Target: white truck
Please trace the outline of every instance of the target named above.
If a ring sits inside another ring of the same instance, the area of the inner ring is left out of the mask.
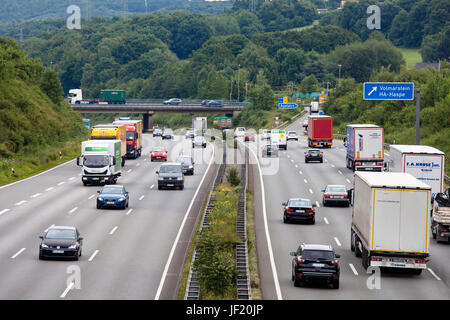
[[[271,131],[270,140],[271,144],[274,144],[278,146],[278,149],[282,149],[287,150],[287,135],[285,130],[273,129]]]
[[[406,172],[411,174],[418,179],[432,187],[432,196],[433,196],[444,191],[444,173],[445,153],[433,147],[420,145],[390,145],[390,159],[387,163],[388,171],[397,172]]]
[[[310,105],[310,114],[317,113],[319,112],[319,102],[317,101],[312,101]]]
[[[346,161],[346,166],[353,171],[359,171],[363,170],[368,171],[382,171],[384,163],[384,137],[383,128],[376,125],[368,124],[351,124],[347,126],[347,136],[345,142],[347,148]]]
[[[408,173],[390,172],[355,172],[354,187],[352,195],[353,211],[351,229],[351,249],[357,257],[362,257],[362,264],[364,268],[373,267],[380,267],[410,269],[415,274],[420,274],[426,267],[429,255],[429,211],[431,191],[431,187],[417,179]]]
[[[82,142],[81,149],[81,156],[77,158],[77,165],[82,167],[82,181],[85,186],[89,184],[115,184],[122,171],[122,151],[121,153],[122,144],[122,140],[90,140]]]

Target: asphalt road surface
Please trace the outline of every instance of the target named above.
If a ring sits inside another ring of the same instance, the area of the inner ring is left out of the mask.
[[[400,273],[382,273],[378,283],[374,281],[362,266],[361,259],[356,257],[350,249],[350,232],[352,208],[340,207],[322,207],[322,190],[328,184],[341,184],[351,189],[353,182],[353,174],[345,165],[345,149],[341,141],[335,141],[332,149],[324,149],[324,163],[304,163],[304,153],[307,149],[307,138],[303,133],[302,125],[305,115],[287,128],[287,130],[296,130],[299,135],[299,141],[289,141],[287,151],[279,151],[279,158],[261,158],[261,146],[256,143],[248,143],[254,162],[256,154],[262,167],[266,210],[268,230],[274,262],[275,276],[269,273],[260,276],[263,278],[271,277],[279,288],[278,294],[270,295],[275,299],[299,300],[312,299],[450,299],[449,283],[450,279],[450,244],[437,243],[430,237],[430,261],[427,269],[419,276]],[[314,284],[296,288],[291,280],[291,264],[292,258],[289,253],[296,250],[301,243],[329,244],[341,255],[340,262],[341,272],[340,289],[330,289],[324,285]],[[281,203],[293,197],[309,198],[320,207],[316,208],[316,225],[284,224],[282,220],[283,209]],[[264,263],[269,264],[269,254],[267,254]]]
[[[97,186],[84,187],[81,181],[81,168],[71,161],[44,173],[11,185],[0,187],[0,299],[154,299],[161,282],[167,260],[183,219],[212,156],[213,148],[209,143],[206,149],[200,148],[192,149],[190,141],[178,136],[171,141],[144,135],[144,146],[142,157],[135,160],[129,158],[117,183],[125,185],[130,194],[130,205],[126,210],[96,209]],[[51,225],[65,225],[76,226],[84,238],[82,256],[79,261],[38,260],[39,236]],[[195,176],[185,176],[185,190],[158,190],[156,171],[162,163],[150,162],[149,153],[151,146],[165,145],[169,151],[169,161],[175,161],[179,153],[193,153],[195,164]],[[79,267],[81,289],[71,284],[71,277],[78,274],[71,271]]]

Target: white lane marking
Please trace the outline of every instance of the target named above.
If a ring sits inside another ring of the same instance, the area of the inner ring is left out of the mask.
[[[10,258],[14,259],[24,251],[27,249],[25,248],[23,248],[20,250]]]
[[[138,163],[137,162],[136,167],[140,166],[140,163]]]
[[[298,168],[298,165],[295,165],[296,168]]]
[[[132,171],[132,169],[130,169],[126,172],[128,173]]]
[[[277,297],[278,300],[282,300],[282,296],[279,282],[275,264],[273,251],[268,227],[266,207],[264,180],[263,182],[262,172],[258,157],[253,150],[249,148],[256,160],[257,165],[259,172],[260,181],[262,197],[262,204],[263,210],[264,224],[265,232],[268,246],[270,265],[271,263],[272,274],[274,281]]]
[[[287,154],[287,157],[290,158],[290,156],[291,155]]]
[[[335,167],[335,165],[334,164],[330,164],[331,167]]]
[[[67,287],[63,293],[61,294],[60,298],[65,298],[65,297],[68,293],[74,286],[75,283],[73,282],[71,282]]]
[[[138,199],[141,200],[146,196],[143,195]]]
[[[347,178],[346,177],[346,181],[351,184],[351,181]]]
[[[46,191],[50,191],[54,189],[54,187],[50,187],[46,189],[44,190]]]
[[[110,232],[109,234],[111,235],[115,233],[114,232],[118,229],[118,226],[115,226]]]
[[[313,190],[311,189],[309,189],[309,191],[312,195],[313,194]]]
[[[133,210],[134,209],[129,209],[127,213],[125,214],[128,215],[133,211]]]
[[[150,186],[150,189],[153,189],[154,188],[154,184]]]
[[[353,264],[350,263],[349,265],[353,272],[357,277],[358,273],[356,269]]]
[[[64,184],[66,182],[63,181],[57,184],[59,186]]]
[[[14,205],[19,206],[25,203],[26,202],[28,201],[25,200],[23,200],[19,202]]]
[[[88,260],[90,262],[94,259],[97,254],[98,254],[99,250],[95,250],[94,252]]]
[[[74,180],[76,177],[72,177],[67,180],[71,181]]]
[[[320,207],[320,205],[318,201],[316,201],[316,206],[319,207]]]
[[[60,167],[68,164],[75,160],[73,159],[45,171],[27,178],[11,183],[0,187],[0,189],[6,188],[22,182],[26,181],[44,174],[56,169]]]
[[[441,277],[440,279],[431,268],[427,268],[428,271],[439,281],[441,281]]]
[[[93,198],[94,196],[95,198],[95,194],[91,195],[88,199],[89,200]]]
[[[168,272],[168,269],[170,265],[176,248],[183,229],[190,211],[202,185],[214,159],[215,154],[215,150],[213,146],[212,150],[212,154],[211,159],[205,172],[201,180],[191,201],[182,222],[172,247],[161,278],[156,295],[155,296],[155,300],[159,300],[160,295],[165,282],[166,277]]]
[[[341,244],[338,238],[336,237],[334,237],[334,239],[338,246],[341,246]]]
[[[339,169],[338,172],[338,173],[342,175],[342,173]]]
[[[33,195],[32,194],[31,198],[35,198],[41,195],[41,193],[37,193]]]
[[[69,211],[69,214],[71,214],[77,210],[79,208],[77,207],[74,208]]]
[[[11,210],[9,209],[5,209],[1,211],[0,210],[0,215],[1,215]]]
[[[302,175],[303,175],[303,172],[301,171],[298,172]]]
[[[148,159],[146,158],[143,160],[146,161]]]
[[[326,224],[329,224],[329,222],[327,218],[325,217],[324,216],[324,220]]]
[[[327,161],[329,160],[325,159],[324,158],[325,162],[329,162]]]
[[[307,179],[304,179],[304,181],[307,185],[308,182]]]

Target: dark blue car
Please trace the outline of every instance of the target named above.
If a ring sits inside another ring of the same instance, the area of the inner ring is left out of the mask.
[[[126,190],[124,186],[118,185],[108,185],[97,191],[99,194],[97,198],[97,209],[108,207],[112,207],[125,209],[129,204],[129,194]]]

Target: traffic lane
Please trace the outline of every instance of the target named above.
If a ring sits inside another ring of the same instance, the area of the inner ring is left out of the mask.
[[[6,243],[8,246],[13,247],[15,242],[21,241],[20,245],[26,248],[36,247],[36,253],[31,253],[32,250],[27,250],[19,257],[14,258],[16,259],[32,255],[37,258],[37,247],[39,240],[36,236],[41,234],[44,229],[50,225],[50,221],[53,224],[60,225],[75,224],[80,228],[82,222],[75,221],[72,216],[81,217],[81,213],[86,211],[82,204],[78,206],[76,211],[71,210],[67,213],[68,219],[63,219],[62,224],[58,221],[62,219],[56,219],[56,217],[65,216],[60,213],[65,212],[68,208],[73,206],[73,204],[66,206],[70,202],[63,196],[55,194],[57,197],[53,203],[53,205],[46,209],[45,218],[43,214],[35,214],[31,216],[34,220],[29,222],[29,215],[27,215],[27,219],[20,227],[27,227],[27,230],[18,232],[15,227],[16,232],[2,233],[4,235],[12,235],[16,237],[17,241],[12,241],[9,238],[7,241],[3,241],[0,243]],[[87,196],[86,192],[93,188],[79,186],[78,187],[82,194],[83,199]],[[30,242],[26,243],[19,240],[22,238],[29,238],[31,234],[36,234]],[[71,199],[75,198],[73,194],[79,194],[79,192],[72,190]],[[85,224],[90,225],[94,222],[87,220]],[[92,207],[95,208],[95,198]],[[46,200],[43,206],[49,204]],[[22,209],[25,210],[27,207],[23,205]],[[20,216],[20,214],[16,214],[14,217]],[[1,287],[5,290],[5,285]],[[69,219],[70,223],[65,222]],[[30,274],[36,272],[27,272]],[[6,275],[5,271],[2,275]],[[13,279],[16,277],[11,277],[9,278]],[[138,177],[141,174],[137,173]],[[45,199],[39,199],[42,201]],[[36,227],[40,225],[42,227]],[[4,267],[2,270],[6,270]],[[95,193],[91,195],[95,195]]]
[[[266,190],[266,199],[269,229],[272,242],[279,280],[284,299],[348,299],[352,297],[354,291],[360,287],[349,267],[343,267],[342,260],[347,260],[346,253],[336,246],[333,240],[335,236],[334,230],[326,224],[321,208],[316,209],[316,225],[290,224],[284,224],[282,221],[282,214],[283,210],[281,203],[292,197],[302,197],[309,198],[315,202],[318,198],[309,194],[309,189],[304,184],[299,182],[298,173],[296,176],[291,169],[291,162],[286,158],[280,157],[280,172],[276,175],[263,177]],[[291,265],[292,259],[289,255],[290,251],[295,251],[302,242],[306,243],[325,244],[330,244],[335,248],[336,252],[342,254],[341,265],[341,282],[342,286],[339,291],[330,289],[325,291],[323,286],[314,286],[302,288],[295,288],[291,279]]]
[[[395,273],[382,273],[382,280],[388,279],[383,286],[385,290],[376,291],[385,294],[387,291],[393,298],[405,298],[404,293],[396,291],[397,286],[408,286],[413,294],[407,296],[408,299],[414,298],[431,299],[446,299],[448,293],[446,287],[440,283],[436,282],[436,278],[430,270],[426,271],[418,278],[417,276]],[[334,226],[336,237],[333,245],[346,249],[350,253],[350,234],[349,229],[351,225],[351,208],[334,208],[326,207],[320,209],[327,217],[329,223]],[[315,177],[309,177],[311,181],[323,181],[323,183],[337,183],[344,178],[343,170],[339,173],[340,169],[335,166],[322,166],[320,170],[303,170],[308,174],[313,174]],[[366,274],[366,270],[362,268],[361,260],[353,255],[347,256],[355,271],[353,273]],[[430,286],[431,294],[425,294],[414,292],[416,285],[423,286]],[[304,164],[299,167],[306,166],[310,164]],[[410,285],[409,281],[416,281]],[[295,152],[295,147],[290,150]],[[334,153],[332,152],[324,151],[327,153]],[[350,171],[350,175],[354,174]],[[340,184],[344,184],[342,181]]]
[[[81,290],[73,290],[67,297],[71,299],[152,299],[155,295],[172,245],[188,207],[207,167],[206,165],[198,165],[194,176],[185,177],[185,190],[159,190],[152,188],[147,191],[145,197],[135,205],[129,216],[116,232],[110,241],[102,245],[102,254],[98,256],[96,263],[83,272],[83,278],[86,284]],[[213,151],[209,145],[206,151]]]

